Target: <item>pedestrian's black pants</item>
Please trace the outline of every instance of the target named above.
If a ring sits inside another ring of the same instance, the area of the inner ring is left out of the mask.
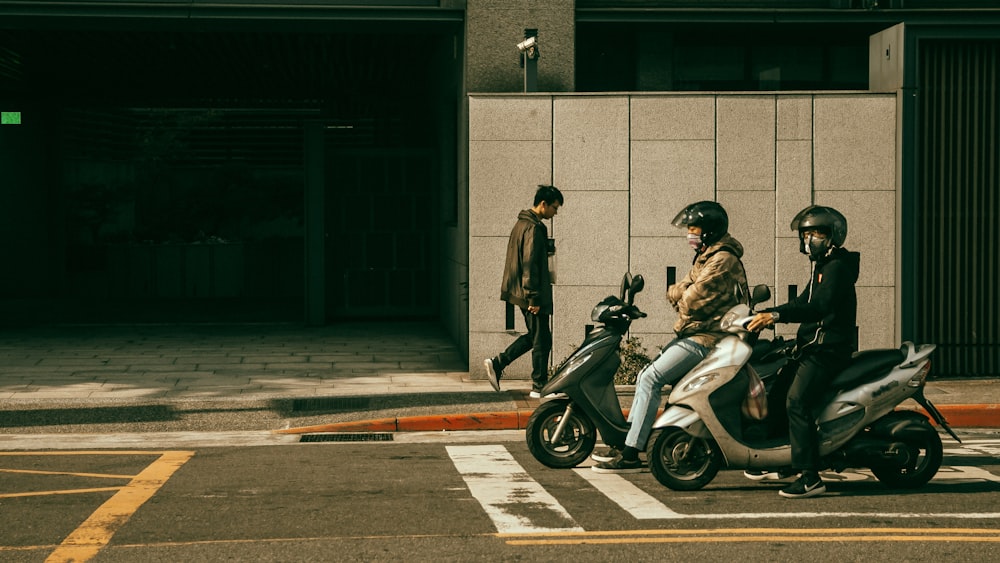
[[[532,363],[532,385],[534,390],[540,390],[548,381],[548,362],[552,344],[552,337],[549,322],[549,315],[545,313],[532,314],[526,309],[521,309],[527,331],[508,346],[506,350],[498,356],[502,369],[530,350]]]
[[[821,401],[833,378],[846,366],[850,359],[850,350],[820,349],[812,352],[807,351],[799,360],[795,375],[788,392],[786,405],[788,417],[792,467],[796,471],[816,471],[820,470],[818,430],[816,420]]]

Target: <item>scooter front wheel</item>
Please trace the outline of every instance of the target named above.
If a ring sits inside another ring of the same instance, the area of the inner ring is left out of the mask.
[[[568,468],[575,467],[588,458],[593,451],[596,441],[596,433],[594,424],[585,414],[572,410],[563,424],[563,419],[570,401],[564,399],[544,402],[533,412],[527,423],[526,430],[526,438],[528,449],[537,460],[548,467],[557,468]],[[562,427],[557,438],[556,432]]]
[[[715,442],[692,436],[680,428],[668,427],[659,432],[653,442],[653,447],[647,454],[650,469],[655,478],[662,484],[673,490],[686,491],[699,490],[712,481],[724,463],[723,457]]]

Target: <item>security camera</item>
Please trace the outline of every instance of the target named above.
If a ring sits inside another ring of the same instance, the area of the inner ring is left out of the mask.
[[[525,39],[521,42],[517,44],[517,47],[522,53],[532,48],[536,47],[537,43],[537,36],[532,36]]]

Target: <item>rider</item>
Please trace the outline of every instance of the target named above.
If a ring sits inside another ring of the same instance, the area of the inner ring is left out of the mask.
[[[778,382],[790,380],[786,403],[791,451],[792,469],[800,474],[797,480],[778,493],[785,498],[807,498],[824,493],[826,488],[818,473],[820,467],[818,433],[815,410],[819,399],[835,375],[845,368],[857,346],[856,322],[857,302],[855,287],[859,272],[860,254],[843,248],[847,233],[847,220],[840,212],[831,207],[813,205],[801,210],[791,222],[791,230],[799,232],[800,252],[809,256],[812,267],[810,282],[801,294],[786,304],[761,311],[748,325],[749,330],[758,331],[777,322],[799,323],[793,359],[781,372]],[[751,479],[780,478],[779,474],[748,474]]]
[[[660,403],[663,385],[675,383],[705,357],[710,348],[725,335],[719,325],[722,316],[735,304],[748,302],[748,291],[745,270],[740,259],[743,254],[743,246],[728,233],[728,215],[721,205],[713,201],[702,201],[690,205],[681,210],[671,223],[677,228],[687,228],[687,241],[694,250],[693,266],[685,278],[667,289],[667,298],[679,315],[674,328],[677,337],[664,347],[658,357],[641,371],[638,376],[629,418],[631,425],[622,450],[613,447],[592,457],[599,462],[592,470],[604,473],[633,473],[641,471],[643,466],[638,457],[639,450],[644,449]]]

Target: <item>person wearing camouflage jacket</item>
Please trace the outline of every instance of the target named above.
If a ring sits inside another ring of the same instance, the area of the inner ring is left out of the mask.
[[[728,233],[728,215],[720,204],[710,201],[701,201],[685,207],[672,222],[675,227],[687,229],[687,240],[695,252],[692,268],[682,280],[668,288],[667,298],[679,315],[675,327],[676,338],[663,348],[660,354],[639,373],[629,417],[631,425],[621,451],[614,447],[592,456],[598,463],[591,468],[599,473],[635,473],[643,470],[643,464],[638,458],[638,453],[644,450],[660,403],[663,386],[675,383],[703,359],[723,334],[719,325],[723,315],[736,304],[749,302],[749,293],[745,271],[742,262],[743,246]]]

